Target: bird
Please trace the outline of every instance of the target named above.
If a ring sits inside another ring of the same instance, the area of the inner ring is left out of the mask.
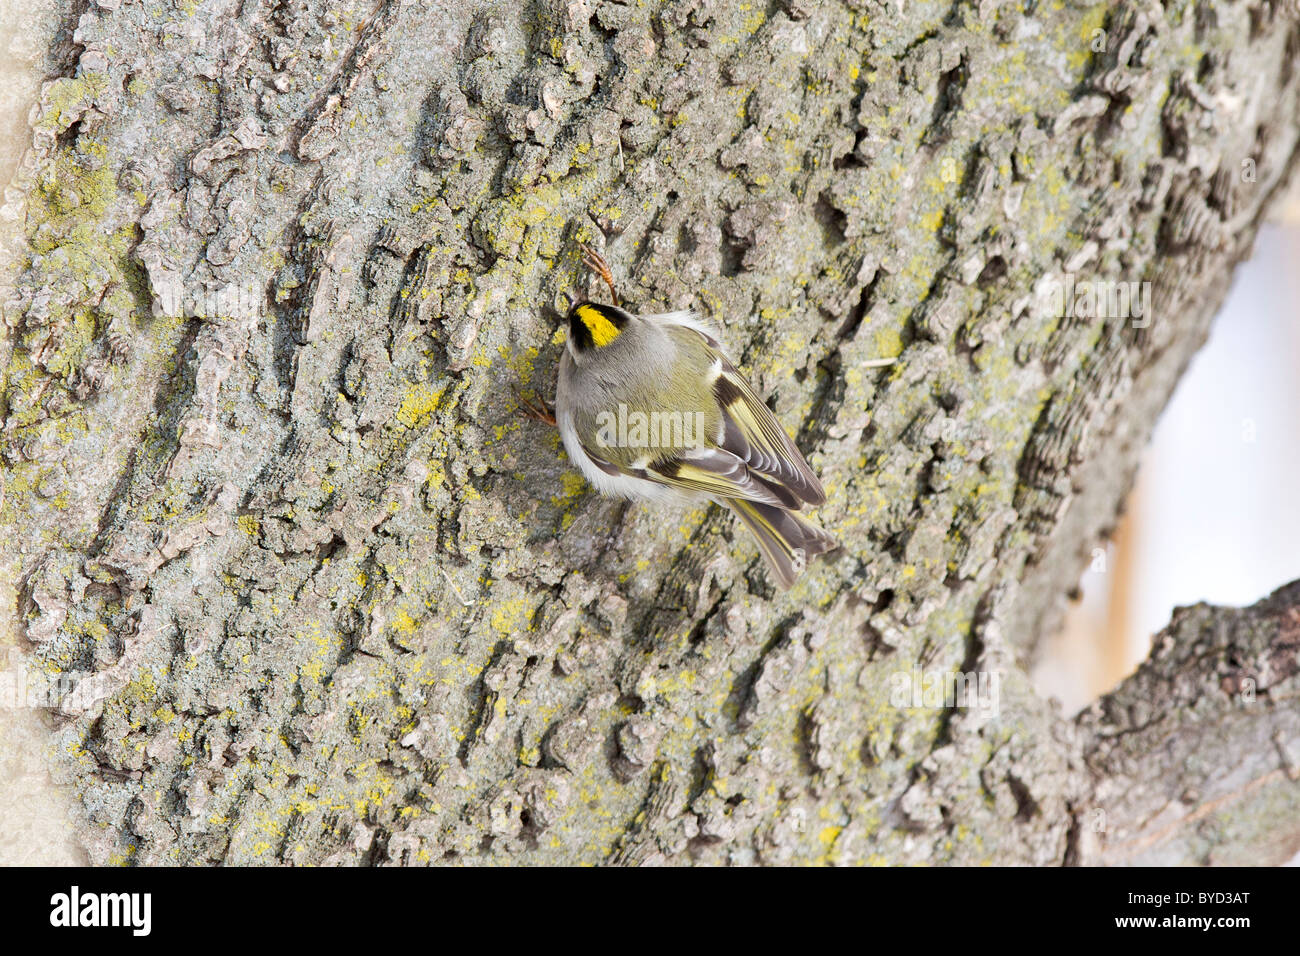
[[[838,548],[835,538],[799,512],[805,505],[815,507],[826,501],[823,486],[781,424],[725,353],[718,329],[691,310],[641,315],[620,306],[611,271],[602,256],[583,245],[583,262],[609,286],[612,303],[597,303],[580,294],[570,296],[565,347],[559,366],[554,415],[536,414],[557,425],[567,455],[591,485],[603,495],[654,502],[712,501],[731,510],[754,536],[775,584],[786,591],[813,557]]]

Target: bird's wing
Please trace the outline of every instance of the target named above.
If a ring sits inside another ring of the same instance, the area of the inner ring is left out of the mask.
[[[656,479],[670,485],[720,498],[738,498],[783,507],[798,507],[798,500],[783,487],[752,471],[747,464],[733,453],[723,448],[702,448],[675,452],[651,462],[647,469]]]
[[[816,506],[825,501],[824,489],[798,449],[767,406],[725,355],[714,328],[691,312],[677,312],[654,317],[664,325],[675,326],[699,337],[712,357],[716,376],[713,382],[713,394],[722,412],[724,430],[719,441],[720,448],[734,455],[760,476],[768,487],[778,486],[786,493],[778,496],[794,499],[787,507],[799,507],[800,502]]]
[[[745,379],[725,357],[719,355],[721,366],[713,386],[715,397],[723,412],[723,432],[718,445],[746,463],[749,468],[789,491],[798,500],[815,506],[824,503],[825,494],[821,484],[798,449],[769,409]]]
[[[720,498],[733,498],[763,503],[779,507],[798,507],[798,499],[784,488],[751,471],[746,463],[724,449],[707,447],[667,451],[654,458],[647,458],[628,465],[611,462],[583,441],[582,450],[595,466],[611,476],[630,476],[679,490]]]

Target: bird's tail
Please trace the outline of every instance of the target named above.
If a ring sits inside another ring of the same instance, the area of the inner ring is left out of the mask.
[[[754,535],[770,569],[774,580],[781,589],[788,589],[810,559],[819,554],[835,549],[838,545],[834,538],[825,531],[791,511],[780,507],[742,499],[729,498],[722,501],[735,513]]]

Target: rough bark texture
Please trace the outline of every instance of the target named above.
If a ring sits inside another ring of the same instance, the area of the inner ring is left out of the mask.
[[[1076,859],[1089,863],[1277,865],[1300,853],[1300,596],[1300,581],[1245,610],[1197,607],[1178,609],[1171,624],[1158,635],[1148,661],[1118,689],[1078,717],[1093,807],[1081,815]]]
[[[1175,620],[1146,668],[1076,724],[1035,696],[1022,671],[1116,514],[1142,446],[1294,160],[1300,123],[1300,27],[1294,3],[1072,4],[816,2],[321,2],[313,0],[56,3],[61,23],[6,216],[26,222],[23,242],[7,247],[4,551],[18,651],[51,674],[77,674],[77,684],[50,712],[54,764],[85,806],[81,841],[94,862],[1035,862],[1276,860],[1296,818],[1296,589],[1250,612],[1188,611]],[[753,544],[717,509],[673,512],[598,500],[563,460],[555,434],[519,415],[514,389],[550,396],[559,355],[559,295],[581,279],[576,242],[601,247],[637,308],[697,308],[724,324],[731,348],[819,469],[830,495],[818,517],[845,545],[785,595],[768,587]],[[1150,320],[1062,318],[1045,292],[1062,275],[1153,283]],[[998,711],[891,704],[892,675],[913,671],[1000,673]]]

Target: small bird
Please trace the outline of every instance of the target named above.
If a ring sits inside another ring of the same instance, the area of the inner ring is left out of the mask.
[[[614,304],[606,305],[571,296],[566,348],[560,362],[555,419],[568,455],[591,484],[603,494],[650,501],[708,499],[730,508],[755,536],[777,586],[787,589],[812,557],[838,547],[833,537],[797,513],[804,504],[817,506],[825,502],[824,488],[776,418],[724,353],[716,330],[691,311],[638,315],[620,307],[609,267],[600,256],[584,246],[584,263],[608,284]]]

